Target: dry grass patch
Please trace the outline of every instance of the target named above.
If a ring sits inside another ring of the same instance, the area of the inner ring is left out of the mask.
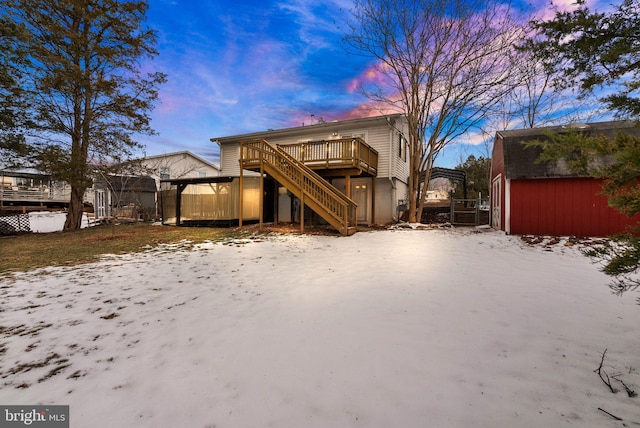
[[[155,226],[145,223],[110,225],[93,227],[76,231],[41,234],[25,234],[17,236],[0,238],[0,250],[3,256],[0,260],[0,277],[18,271],[25,271],[36,268],[48,266],[80,264],[93,261],[99,256],[105,254],[122,254],[142,251],[160,244],[167,244],[187,240],[195,242],[202,242],[208,240],[219,240],[231,237],[242,236],[248,233],[232,228],[182,228],[167,226]]]

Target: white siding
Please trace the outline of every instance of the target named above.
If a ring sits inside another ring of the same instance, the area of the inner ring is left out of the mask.
[[[221,168],[220,175],[227,176],[238,177],[240,174],[239,153],[240,155],[239,143],[228,143],[221,145],[220,151],[221,155]],[[243,172],[243,176],[258,176],[259,174],[255,172],[245,170]]]
[[[196,157],[186,152],[182,152],[164,155],[154,156],[141,160],[141,164],[147,171],[143,171],[155,179],[158,189],[160,184],[160,180],[168,177],[163,176],[167,173],[170,179],[184,178],[211,177],[219,176],[220,170],[212,165],[203,161]]]
[[[220,149],[221,171],[222,176],[240,176],[239,157],[239,143],[230,143],[228,144],[221,145]]]
[[[399,156],[400,150],[399,146],[400,142],[399,133],[401,132],[403,136],[408,137],[408,132],[406,124],[406,121],[402,121],[402,126],[399,125],[400,131],[394,130],[394,141],[395,163],[393,177],[397,178],[404,183],[408,183],[409,169],[409,156],[408,145],[406,151],[406,155],[404,160]]]
[[[339,122],[323,124],[321,129],[314,127],[302,127],[286,132],[286,135],[274,135],[267,132],[263,136],[259,133],[248,136],[238,136],[238,138],[266,138],[269,143],[278,145],[295,144],[308,141],[327,140],[343,137],[364,135],[365,142],[375,149],[378,153],[378,172],[376,182],[375,211],[375,222],[380,224],[395,221],[398,199],[406,199],[408,174],[408,151],[404,160],[400,156],[400,133],[407,136],[406,121],[403,117],[394,117],[395,123],[391,125],[384,120],[366,120],[353,123],[345,122]],[[228,137],[225,142],[220,144],[221,160],[221,175],[228,176],[236,176],[240,175],[239,158],[239,143]],[[333,179],[334,184],[344,188],[344,184],[338,179]],[[256,175],[248,171],[243,171],[247,175]]]
[[[380,127],[370,128],[368,134],[368,139],[367,143],[378,152],[378,171],[377,178],[389,177],[389,128],[385,125]]]

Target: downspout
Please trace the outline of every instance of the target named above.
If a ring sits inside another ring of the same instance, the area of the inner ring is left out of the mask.
[[[392,165],[393,149],[394,129],[394,125],[391,125],[389,132],[389,146],[388,169],[388,179],[390,183],[391,187],[391,196],[392,218],[392,222],[398,222],[399,218],[395,215],[398,214],[396,203],[396,186],[392,176]]]
[[[221,175],[223,174],[223,164],[222,155],[221,144],[218,140],[214,140],[212,139],[211,141],[216,143],[218,145],[219,149],[219,169],[218,174]]]

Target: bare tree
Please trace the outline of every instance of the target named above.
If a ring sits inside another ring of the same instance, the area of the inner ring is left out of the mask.
[[[476,129],[494,110],[498,104],[512,89],[512,66],[509,53],[517,41],[523,37],[523,29],[510,6],[491,0],[356,0],[348,30],[344,38],[348,51],[376,58],[377,82],[364,82],[361,89],[373,101],[386,104],[392,109],[405,114],[408,122],[409,166],[409,221],[414,222],[420,219],[424,205],[431,167],[440,151],[471,129]]]
[[[590,120],[595,115],[599,112],[593,108],[596,100],[592,97],[578,97],[571,88],[563,90],[558,88],[554,84],[561,76],[538,58],[530,51],[519,49],[511,51],[513,65],[512,74],[513,90],[505,97],[501,101],[498,115],[487,125],[492,132],[498,129],[529,128]]]
[[[172,156],[164,157],[160,156],[150,159],[141,159],[140,161],[145,167],[149,171],[154,175],[161,176],[162,174],[166,174],[170,175],[170,178],[183,178],[194,172],[199,170],[202,166],[202,164],[192,159],[183,159],[182,157]]]

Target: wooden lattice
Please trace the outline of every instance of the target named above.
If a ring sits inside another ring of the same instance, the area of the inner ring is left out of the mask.
[[[16,215],[4,216],[0,216],[0,236],[13,235],[20,233],[27,232],[31,232],[29,218],[28,214],[18,214]]]

